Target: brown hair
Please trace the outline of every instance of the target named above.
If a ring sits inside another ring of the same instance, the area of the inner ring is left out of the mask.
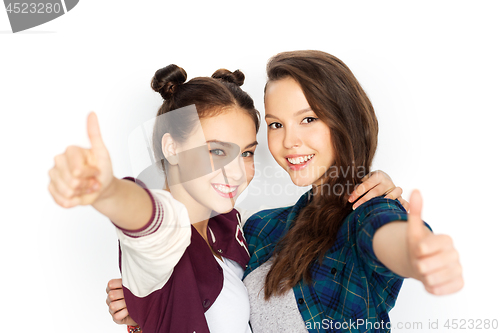
[[[319,51],[296,51],[280,53],[270,59],[267,66],[268,83],[286,78],[292,78],[300,85],[309,105],[316,114],[330,129],[331,140],[335,156],[333,164],[325,174],[323,185],[314,188],[312,201],[301,210],[290,229],[279,242],[275,249],[273,262],[265,283],[265,298],[283,294],[302,280],[309,284],[312,280],[310,269],[315,260],[320,260],[335,242],[337,233],[346,216],[352,211],[352,206],[348,201],[348,189],[361,182],[361,178],[368,173],[377,145],[378,123],[371,102],[349,68],[339,59],[327,53]],[[336,192],[337,187],[343,189],[340,194]]]
[[[215,116],[233,107],[237,107],[247,113],[255,123],[256,132],[259,128],[260,118],[259,112],[255,109],[253,99],[239,87],[244,83],[245,75],[240,71],[231,72],[226,69],[219,69],[210,77],[196,77],[185,83],[187,76],[186,71],[176,65],[172,64],[156,71],[150,86],[163,97],[164,101],[158,111],[153,131],[153,149],[156,160],[161,162],[164,171],[166,171],[161,144],[164,133],[170,133],[176,141],[181,142],[186,139],[199,119]],[[167,122],[161,120],[160,115],[194,104],[199,117],[190,117],[190,112],[173,114],[176,119],[171,119]]]

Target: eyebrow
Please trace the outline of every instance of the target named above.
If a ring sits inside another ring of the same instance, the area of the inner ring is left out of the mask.
[[[301,114],[311,111],[314,111],[309,107],[306,108],[298,111],[297,111],[292,115],[295,117]],[[265,117],[266,118],[272,118],[279,119],[279,118],[275,116],[270,114],[266,114]]]
[[[255,141],[254,142],[248,145],[244,148],[244,150],[258,145],[258,143],[259,142]]]
[[[231,143],[230,145],[229,143],[217,140],[208,140],[207,143],[217,143],[225,147],[231,147]],[[259,144],[258,143],[257,141],[253,141],[255,142],[251,143],[244,148],[243,150],[248,149]]]

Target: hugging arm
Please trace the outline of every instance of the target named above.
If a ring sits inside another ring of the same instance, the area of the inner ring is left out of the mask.
[[[371,172],[362,179],[362,183],[358,185],[349,198],[349,202],[353,203],[353,209],[355,209],[372,198],[384,195],[384,197],[389,199],[398,200],[408,212],[409,206],[408,202],[401,197],[403,191],[401,187],[396,187],[391,178],[384,172],[379,170]]]
[[[124,294],[122,286],[122,279],[113,279],[108,282],[106,290],[107,294],[106,303],[109,307],[109,311],[115,323],[120,324],[125,324],[131,326],[137,326],[137,324],[130,316],[127,309],[124,297]]]

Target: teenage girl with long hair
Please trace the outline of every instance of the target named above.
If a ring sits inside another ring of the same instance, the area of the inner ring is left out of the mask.
[[[251,325],[254,332],[390,332],[388,312],[394,305],[405,276],[414,278],[422,282],[429,293],[443,295],[458,291],[463,285],[462,270],[457,252],[449,235],[434,235],[421,219],[422,200],[417,190],[411,195],[409,216],[398,201],[380,197],[368,201],[353,211],[348,188],[361,182],[363,176],[369,172],[377,144],[378,124],[372,104],[349,68],[338,58],[320,51],[283,52],[270,59],[267,66],[268,81],[265,90],[265,119],[268,126],[268,144],[273,157],[289,174],[295,185],[302,186],[312,185],[312,189],[301,197],[294,206],[262,211],[250,218],[243,227],[251,256],[244,280],[249,293],[251,308]]]

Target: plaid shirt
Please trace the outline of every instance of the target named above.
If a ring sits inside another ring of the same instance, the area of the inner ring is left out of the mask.
[[[323,258],[321,266],[317,260],[312,265],[311,270],[313,281],[311,285],[302,281],[293,288],[298,308],[309,332],[390,332],[390,325],[388,313],[394,305],[404,278],[392,272],[379,261],[373,252],[372,241],[375,231],[382,226],[393,221],[407,221],[406,211],[398,201],[377,197],[363,204],[347,216],[338,233],[336,242]],[[280,238],[285,234],[300,211],[309,201],[309,192],[306,192],[294,206],[261,211],[248,219],[244,226],[244,231],[251,257],[245,276],[265,262],[273,255],[273,251]]]

